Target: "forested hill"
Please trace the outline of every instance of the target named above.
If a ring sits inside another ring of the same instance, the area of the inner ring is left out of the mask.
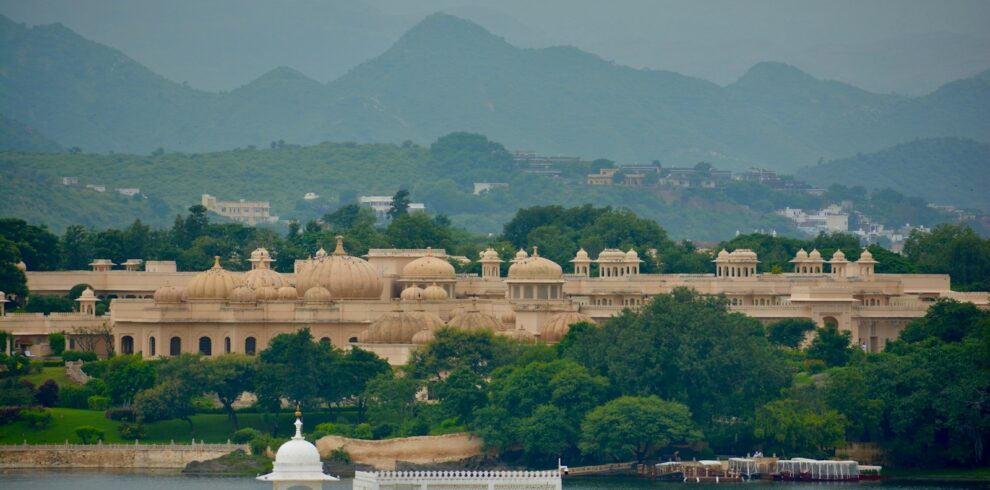
[[[61,151],[61,147],[55,142],[48,139],[35,130],[17,121],[0,114],[0,150],[13,150],[43,152],[56,152]]]
[[[771,63],[757,65],[729,88],[671,72],[631,69],[573,48],[520,49],[466,20],[435,13],[405,34],[387,51],[327,85],[316,82],[289,68],[277,68],[235,91],[207,93],[164,79],[119,51],[85,39],[59,24],[29,28],[0,16],[0,112],[35,128],[65,147],[80,147],[88,151],[146,153],[160,147],[173,151],[212,151],[252,145],[266,146],[272,141],[312,144],[323,141],[400,142],[408,139],[424,145],[451,131],[479,131],[513,148],[527,148],[546,153],[575,154],[591,159],[604,155],[628,163],[658,160],[671,165],[710,161],[726,169],[755,165],[790,171],[815,161],[875,150],[920,137],[958,136],[986,140],[990,128],[990,80],[980,76],[947,84],[929,95],[912,98],[873,94],[842,83],[818,80],[789,66]]]
[[[990,211],[990,144],[957,138],[918,139],[874,153],[862,154],[801,169],[796,176],[815,185],[826,187],[835,183],[851,186],[864,186],[868,188],[882,188],[889,187],[905,194],[923,197],[930,202]]]

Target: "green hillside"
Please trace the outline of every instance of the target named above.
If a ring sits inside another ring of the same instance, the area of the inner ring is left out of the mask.
[[[793,230],[787,222],[771,212],[774,207],[801,205],[802,196],[778,193],[759,186],[742,194],[719,190],[667,191],[661,196],[656,189],[588,186],[572,180],[521,173],[502,146],[479,136],[459,133],[441,139],[429,148],[411,145],[327,143],[311,146],[287,145],[273,149],[244,149],[202,154],[166,153],[154,156],[129,155],[0,153],[0,204],[3,214],[49,225],[57,231],[75,222],[100,227],[119,227],[135,218],[159,226],[169,225],[174,217],[208,193],[223,199],[270,200],[273,213],[284,219],[315,219],[362,195],[391,195],[401,188],[410,189],[412,200],[425,202],[430,212],[447,214],[455,224],[476,232],[497,233],[519,208],[547,204],[575,206],[587,203],[628,207],[641,216],[656,220],[676,238],[712,241],[734,234],[736,230],[775,229],[783,233]],[[509,189],[498,189],[475,197],[471,183],[478,181],[509,182]],[[108,187],[107,193],[60,185],[62,176],[78,176],[80,185],[101,184]],[[139,187],[145,199],[125,198],[112,191],[118,187]],[[583,177],[591,164],[581,163],[571,171]],[[317,193],[321,198],[309,201],[302,199],[307,192]],[[756,206],[740,204],[742,200],[759,202]]]
[[[160,147],[170,151],[203,152],[255,145],[261,147],[279,140],[308,145],[325,141],[398,142],[410,140],[424,145],[449,132],[466,130],[486,134],[513,149],[531,149],[550,154],[575,154],[590,159],[605,156],[627,163],[660,160],[667,165],[693,164],[701,160],[736,169],[757,165],[789,171],[815,161],[879,149],[919,137],[957,136],[985,140],[990,131],[990,81],[980,77],[950,83],[929,95],[913,98],[874,94],[839,82],[818,80],[794,68],[776,63],[759,64],[729,88],[672,72],[631,69],[573,48],[522,49],[511,45],[477,25],[449,15],[435,13],[406,33],[389,50],[328,84],[319,83],[290,68],[277,68],[238,89],[221,93],[201,92],[161,77],[115,49],[89,41],[58,24],[28,28],[0,16],[0,111],[36,129],[64,146],[103,152],[148,153]]]
[[[930,202],[990,211],[990,145],[967,139],[951,138],[918,139],[874,153],[862,154],[801,169],[797,174],[798,178],[823,187],[836,183],[851,186],[861,185],[871,189],[888,187],[905,194],[923,197]]]
[[[58,144],[48,139],[35,130],[17,121],[0,114],[0,150],[10,150],[44,152],[57,152],[62,150]]]

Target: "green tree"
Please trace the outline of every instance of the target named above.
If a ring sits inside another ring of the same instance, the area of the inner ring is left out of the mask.
[[[448,416],[457,418],[463,423],[470,422],[474,410],[484,405],[486,398],[485,389],[487,385],[484,379],[465,367],[459,367],[450,373],[443,381],[438,383],[434,389],[434,394],[440,402],[441,407]]]
[[[151,363],[142,359],[139,355],[119,355],[102,362],[106,364],[106,370],[102,377],[107,387],[109,397],[114,403],[128,405],[133,401],[138,393],[153,386],[156,380],[156,373],[155,366]]]
[[[254,390],[257,365],[256,359],[245,355],[237,354],[226,354],[204,363],[206,370],[205,391],[216,393],[219,400],[228,416],[233,430],[237,431],[239,427],[236,412],[233,407],[233,403],[245,392]]]
[[[48,314],[54,312],[74,312],[75,302],[67,297],[52,295],[31,295],[28,299],[25,309],[27,312]]]
[[[776,344],[791,348],[795,348],[799,347],[805,337],[806,333],[815,330],[815,324],[811,320],[805,319],[785,319],[773,323],[768,326],[768,337],[770,341]]]
[[[688,407],[679,403],[663,400],[655,396],[641,397],[624,396],[611,401],[589,412],[581,425],[581,440],[579,447],[584,454],[599,454],[617,461],[632,459],[641,462],[659,450],[675,442],[696,440],[701,438],[701,434],[695,427]]]
[[[24,297],[28,294],[27,281],[25,274],[17,267],[17,263],[20,262],[20,254],[15,243],[0,235],[0,291],[20,297]]]
[[[65,349],[66,345],[66,338],[64,332],[53,332],[48,334],[48,341],[49,345],[52,355],[57,356],[61,356]]]
[[[562,409],[552,405],[540,405],[533,411],[532,415],[518,421],[518,433],[523,450],[530,461],[547,463],[556,461],[563,456],[566,450],[573,446],[577,430],[575,426],[570,423],[565,413]]]
[[[848,364],[852,351],[850,346],[851,340],[851,332],[845,331],[839,331],[836,325],[831,324],[817,330],[817,334],[807,349],[807,353],[810,358],[819,359],[825,362],[829,367],[842,366]]]
[[[92,426],[81,426],[75,428],[74,432],[83,444],[92,444],[104,438],[105,432]]]
[[[390,208],[387,213],[390,219],[395,219],[400,216],[408,214],[408,210],[410,203],[409,192],[405,189],[401,189],[393,195]]]
[[[332,369],[339,355],[330,345],[314,341],[308,327],[291,334],[281,334],[274,337],[267,348],[259,353],[256,382],[256,387],[259,397],[264,397],[270,400],[287,399],[292,406],[299,405],[306,407],[316,406],[321,389],[328,381],[324,373]]]
[[[754,421],[754,436],[766,441],[768,447],[773,447],[779,453],[794,456],[808,455],[819,456],[826,454],[828,450],[843,446],[847,422],[845,418],[835,410],[827,409],[817,409],[803,405],[796,400],[789,399],[771,401],[757,411]]]
[[[164,420],[177,419],[186,421],[189,426],[190,432],[194,432],[191,417],[195,412],[195,408],[188,390],[180,381],[171,379],[139,393],[134,400],[134,409],[137,414],[139,423],[146,423]]]

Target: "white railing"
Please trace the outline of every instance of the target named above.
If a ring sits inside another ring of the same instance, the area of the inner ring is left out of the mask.
[[[457,489],[500,490],[560,490],[562,486],[559,470],[548,470],[546,471],[410,471],[356,472],[353,486],[353,490],[395,490],[413,485],[418,489],[425,490],[432,488]]]

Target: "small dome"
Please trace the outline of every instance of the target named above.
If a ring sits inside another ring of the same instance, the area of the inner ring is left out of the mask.
[[[807,259],[809,256],[807,252],[802,248],[796,253],[795,259]]]
[[[589,261],[590,259],[588,252],[583,248],[580,248],[578,252],[577,252],[575,256],[574,261]]]
[[[573,324],[583,322],[595,323],[590,316],[577,312],[563,312],[555,315],[546,321],[541,330],[540,338],[545,342],[560,342]]]
[[[27,271],[27,267],[24,261],[20,260],[15,266],[19,271],[25,272]]]
[[[449,298],[447,291],[441,287],[434,283],[426,288],[423,293],[423,299],[428,300],[434,301],[439,300],[445,300]]]
[[[424,330],[436,330],[444,326],[442,320],[434,314],[420,311],[416,312],[407,312],[401,311],[396,303],[396,309],[379,317],[368,329],[363,336],[362,342],[373,343],[400,344],[408,344],[412,342],[412,337],[417,333]]]
[[[277,289],[284,286],[288,286],[289,282],[282,277],[279,273],[271,269],[267,268],[267,264],[243,273],[242,279],[244,284],[252,289],[258,289],[262,287],[269,286],[273,287]]]
[[[277,289],[277,299],[282,300],[286,300],[293,301],[298,300],[299,296],[296,288],[291,286],[285,285]]]
[[[534,248],[534,253],[532,257],[522,259],[514,263],[508,270],[508,278],[518,280],[560,280],[563,273],[562,268],[557,264],[538,255],[538,250]]]
[[[428,248],[427,255],[414,260],[403,267],[401,275],[404,278],[446,279],[454,279],[456,275],[454,267],[448,262],[437,257],[432,256],[432,249]]]
[[[476,301],[472,301],[471,307],[465,312],[451,319],[447,324],[451,326],[467,330],[477,330],[488,329],[494,331],[498,331],[503,329],[503,325],[499,320],[492,316],[481,312],[477,307]]]
[[[833,255],[831,259],[831,262],[847,262],[846,257],[844,253],[841,249],[837,249]]]
[[[240,285],[240,280],[233,274],[221,267],[219,257],[217,255],[213,267],[194,276],[186,287],[186,294],[189,299],[200,300],[215,299],[227,299],[234,288]]]
[[[93,290],[89,287],[87,287],[80,295],[78,299],[83,300],[95,300],[97,299]]]
[[[808,256],[809,259],[814,261],[818,261],[822,260],[822,256],[820,252],[816,249],[813,249]]]
[[[421,345],[426,344],[434,340],[435,335],[433,330],[423,330],[416,333],[412,336],[411,342],[414,344]]]
[[[304,295],[304,302],[309,305],[329,303],[332,298],[330,291],[323,287],[317,286],[318,287],[313,287],[307,290]]]
[[[859,258],[856,262],[865,263],[878,263],[874,259],[872,253],[868,249],[864,249]]]
[[[743,249],[737,249],[733,251],[731,255],[738,259],[749,260],[757,260],[757,254],[753,250],[749,249],[741,248]]]
[[[513,262],[520,261],[529,257],[528,253],[523,249],[521,247],[520,250],[515,254]]]
[[[263,286],[265,287],[258,288],[255,292],[257,300],[264,300],[269,301],[278,299],[278,291],[276,288],[269,286]]]
[[[287,488],[297,483],[320,482],[317,487],[322,487],[322,481],[335,481],[337,478],[324,474],[319,452],[315,445],[305,440],[302,434],[301,412],[296,411],[296,433],[291,439],[280,446],[276,453],[272,472],[258,477],[257,480],[274,482],[276,488]]]
[[[730,254],[723,248],[717,255],[718,260],[719,259],[728,259]]]
[[[620,250],[616,249],[604,249],[598,256],[598,262],[618,262],[625,261],[626,257],[626,254]]]
[[[496,261],[501,262],[498,254],[492,247],[488,247],[487,249],[480,254],[481,262],[494,262]]]
[[[638,254],[638,252],[634,249],[630,249],[626,254],[626,259],[632,261],[638,261],[640,260]]]
[[[312,263],[308,261],[301,267],[297,275],[297,289],[304,294],[308,289],[318,286],[325,287],[335,299],[379,299],[383,289],[382,273],[366,261],[356,257],[348,256],[343,247],[343,236],[337,236],[337,245],[335,251],[329,256],[321,248]]]
[[[180,303],[183,298],[183,289],[173,286],[167,285],[157,289],[154,294],[153,298],[156,303],[169,304]]]
[[[256,294],[254,290],[245,286],[239,286],[233,289],[229,297],[229,301],[232,303],[254,303],[256,300]]]
[[[452,319],[466,312],[466,309],[463,307],[457,307],[450,310],[448,318]]]
[[[402,290],[399,297],[403,300],[409,301],[420,300],[424,299],[424,289],[419,287],[415,285],[412,285]]]

